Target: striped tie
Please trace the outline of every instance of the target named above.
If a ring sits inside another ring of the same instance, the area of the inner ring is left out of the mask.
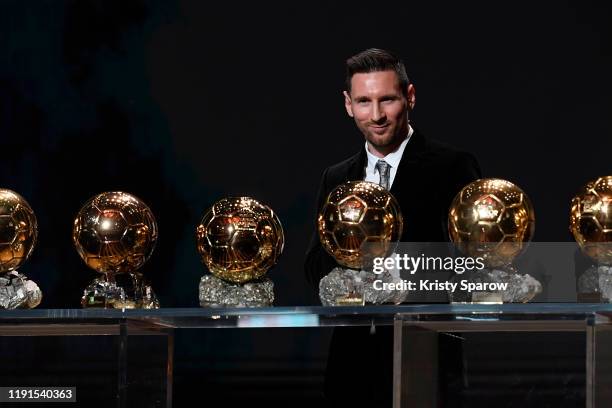
[[[382,160],[378,160],[375,166],[379,173],[380,177],[379,185],[389,191],[390,185],[390,171],[391,167],[386,161]]]

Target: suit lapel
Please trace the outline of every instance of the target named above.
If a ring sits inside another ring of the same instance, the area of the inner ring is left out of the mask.
[[[354,156],[353,157],[347,169],[346,180],[349,181],[363,180],[364,175],[364,171],[367,161],[367,156],[364,148],[362,148],[359,153]]]
[[[409,141],[405,149],[394,179],[390,192],[397,198],[400,203],[409,198],[410,193],[422,178],[419,174],[422,156],[426,150],[426,144],[423,135],[414,128],[414,132]]]

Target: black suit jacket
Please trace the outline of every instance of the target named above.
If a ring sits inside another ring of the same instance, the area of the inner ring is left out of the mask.
[[[409,242],[448,242],[447,220],[449,207],[456,194],[467,184],[481,177],[480,169],[476,160],[471,154],[457,150],[445,144],[424,137],[418,130],[415,129],[405,149],[392,185],[391,192],[399,202],[404,219],[404,229],[400,241]],[[317,213],[321,210],[329,193],[337,186],[347,181],[356,180],[363,180],[367,157],[364,146],[358,153],[346,160],[330,167],[324,171],[318,193],[317,204]],[[305,270],[308,281],[318,288],[318,282],[338,264],[322,247],[315,229],[306,255]]]

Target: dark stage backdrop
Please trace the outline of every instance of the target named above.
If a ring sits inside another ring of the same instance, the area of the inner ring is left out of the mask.
[[[583,2],[480,4],[420,2],[288,2],[276,4],[190,1],[0,1],[0,186],[18,191],[29,201],[38,216],[40,237],[36,250],[22,271],[38,282],[44,291],[43,308],[78,307],[81,290],[96,275],[80,261],[71,243],[71,222],[82,204],[91,196],[107,190],[124,190],[139,196],[154,210],[161,235],[155,252],[143,271],[151,280],[164,308],[197,306],[197,286],[203,270],[195,249],[194,230],[206,207],[226,195],[248,195],[268,204],[278,213],[286,232],[286,247],[280,262],[269,274],[276,284],[277,305],[318,304],[315,292],[308,287],[302,271],[303,255],[314,224],[314,198],[322,169],[355,153],[364,141],[343,108],[344,59],[368,47],[392,49],[403,58],[418,92],[414,123],[424,134],[475,153],[486,177],[501,177],[515,182],[529,194],[536,208],[536,241],[569,241],[568,220],[570,198],[587,180],[612,173],[612,69],[610,9]],[[240,333],[217,336],[184,334],[182,355],[208,358],[213,349],[220,356],[215,364],[231,355],[236,363],[264,354],[271,365],[292,357],[316,371],[324,364],[328,333],[303,333],[271,346],[269,335]]]

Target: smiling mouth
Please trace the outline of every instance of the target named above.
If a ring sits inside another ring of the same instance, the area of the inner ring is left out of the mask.
[[[370,126],[371,129],[376,133],[382,133],[387,129],[389,125],[387,124],[388,125],[380,126]]]

